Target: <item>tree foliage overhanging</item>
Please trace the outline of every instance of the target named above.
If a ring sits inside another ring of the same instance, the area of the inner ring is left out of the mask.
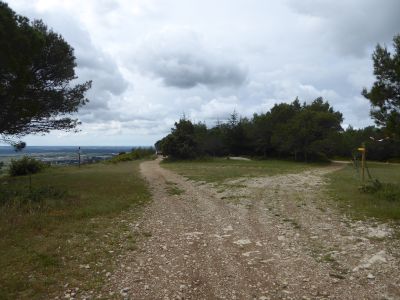
[[[383,127],[386,133],[393,138],[400,139],[400,35],[396,35],[393,39],[394,54],[390,53],[387,48],[380,45],[377,45],[372,57],[374,66],[374,75],[376,76],[376,80],[370,90],[364,89],[362,93],[367,99],[369,99],[372,106],[371,115],[374,119],[377,125]]]
[[[89,101],[85,97],[85,93],[91,86],[91,81],[81,84],[71,84],[76,78],[74,69],[76,65],[72,47],[58,34],[49,29],[41,20],[30,22],[28,18],[18,15],[8,7],[6,3],[0,1],[0,140],[11,141],[16,137],[32,133],[46,133],[53,129],[70,130],[75,128],[79,122],[69,116]]]
[[[185,118],[180,119],[171,130],[171,133],[156,143],[155,148],[173,159],[192,159],[204,156],[244,155],[248,156],[286,158],[303,161],[322,160],[335,156],[350,157],[357,152],[356,150],[362,143],[366,143],[369,159],[384,160],[400,157],[400,143],[393,140],[384,140],[378,142],[384,135],[381,130],[372,126],[357,130],[350,127],[344,131],[341,127],[342,115],[321,98],[318,98],[309,104],[300,104],[298,99],[289,104],[285,103],[277,104],[268,112],[260,114],[254,114],[251,119],[239,117],[235,111],[225,123],[218,123],[213,127],[209,128],[203,123],[194,124]]]

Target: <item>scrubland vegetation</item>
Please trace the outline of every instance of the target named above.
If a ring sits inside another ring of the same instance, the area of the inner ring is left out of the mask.
[[[124,152],[120,153],[109,160],[108,161],[108,162],[115,163],[127,161],[131,161],[141,159],[150,158],[155,156],[155,149],[152,147],[138,147],[131,150],[133,151],[130,152]]]
[[[400,164],[372,163],[368,163],[369,171],[373,180],[366,180],[365,185],[361,182],[359,172],[350,164],[344,168],[329,175],[330,182],[329,193],[346,212],[357,218],[366,218],[371,217],[383,220],[400,220]]]

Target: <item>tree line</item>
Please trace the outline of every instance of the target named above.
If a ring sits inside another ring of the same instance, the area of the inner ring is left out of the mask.
[[[376,160],[386,160],[400,157],[400,34],[393,37],[394,53],[389,52],[387,48],[378,44],[372,56],[376,80],[370,90],[363,89],[362,94],[371,104],[370,114],[378,127],[372,126],[361,129],[353,129],[351,126],[344,131],[341,126],[344,117],[339,111],[335,111],[331,105],[320,97],[308,104],[301,104],[298,99],[289,104],[285,103],[275,104],[270,111],[260,114],[254,114],[252,118],[242,118],[235,111],[225,123],[217,123],[214,127],[208,128],[205,123],[194,124],[185,118],[181,118],[168,135],[155,144],[156,149],[173,158],[180,159],[190,159],[203,156],[247,155],[265,157],[292,158],[296,160],[325,160],[334,156],[347,157],[357,154],[357,147],[364,145],[369,149],[368,158]]]
[[[357,153],[357,149],[364,142],[369,150],[369,158],[376,160],[387,160],[393,158],[400,157],[400,142],[393,139],[386,139],[383,130],[371,125],[363,129],[355,129],[350,126],[345,131],[341,126],[343,119],[342,113],[336,111],[324,98],[319,97],[310,103],[300,103],[299,98],[290,103],[275,104],[269,111],[259,114],[254,114],[251,118],[241,117],[234,111],[226,122],[218,122],[215,126],[208,128],[204,122],[194,123],[184,117],[179,120],[169,134],[155,144],[156,149],[174,159],[192,159],[207,156],[220,156],[237,155],[254,156],[262,158],[281,158],[305,161],[326,160],[333,157],[350,157]]]

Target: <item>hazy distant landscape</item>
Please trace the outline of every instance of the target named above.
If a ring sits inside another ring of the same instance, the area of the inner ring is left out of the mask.
[[[19,152],[15,152],[14,148],[10,146],[0,146],[0,161],[7,163],[12,159],[16,159],[26,155],[33,157],[41,161],[53,164],[65,165],[72,164],[78,164],[78,146],[29,146]],[[117,155],[122,152],[129,152],[136,147],[124,146],[99,146],[93,147],[87,146],[83,146],[80,151],[81,155],[81,162],[84,163],[105,160]]]

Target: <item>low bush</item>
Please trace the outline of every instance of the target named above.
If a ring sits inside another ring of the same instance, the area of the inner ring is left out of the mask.
[[[377,197],[375,198],[386,200],[392,202],[396,201],[400,201],[400,185],[391,183],[381,183],[379,180],[375,179],[361,186],[360,188],[360,192],[373,194]]]
[[[115,156],[110,159],[110,162],[114,163],[126,161],[130,161],[134,159],[132,155],[132,153],[121,153]]]
[[[20,176],[38,173],[39,172],[46,168],[47,166],[46,164],[40,161],[30,157],[24,156],[24,157],[18,160],[11,160],[11,162],[9,168],[9,175],[12,176]]]
[[[147,158],[153,156],[155,154],[155,150],[154,147],[139,147],[132,149],[132,153],[138,157],[141,158]]]
[[[382,184],[379,180],[375,179],[376,180],[371,180],[368,182],[364,184],[359,187],[359,190],[364,193],[371,193],[371,194],[375,193],[382,188]]]
[[[119,154],[110,159],[110,162],[115,163],[126,161],[131,161],[141,159],[148,158],[154,155],[155,151],[155,149],[151,147],[137,147],[139,148],[135,148],[130,152],[126,153],[122,152]]]

